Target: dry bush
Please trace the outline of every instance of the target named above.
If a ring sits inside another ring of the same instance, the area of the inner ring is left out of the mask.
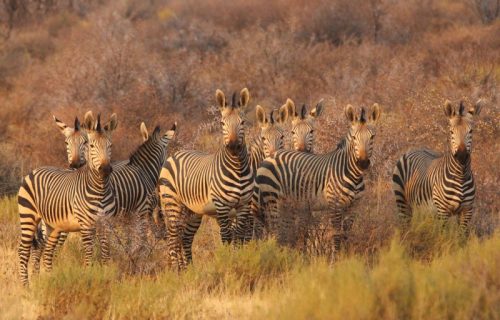
[[[46,165],[66,166],[63,139],[50,116],[54,114],[69,123],[89,109],[102,112],[105,118],[112,112],[117,112],[120,124],[113,138],[113,160],[125,159],[141,141],[138,129],[142,120],[152,129],[157,123],[167,130],[175,119],[179,124],[179,135],[174,150],[194,148],[212,152],[220,145],[217,112],[211,108],[215,89],[220,87],[227,95],[244,87],[249,87],[252,105],[279,106],[290,96],[298,105],[315,103],[323,97],[326,102],[325,113],[319,120],[315,153],[329,152],[349,129],[342,112],[346,103],[369,106],[375,102],[381,104],[383,112],[377,131],[372,167],[366,174],[366,192],[351,210],[353,222],[345,250],[371,255],[388,242],[395,217],[395,206],[390,183],[392,170],[398,158],[409,149],[429,147],[443,152],[446,146],[446,120],[442,114],[441,105],[446,98],[457,100],[464,97],[471,102],[482,96],[488,102],[475,124],[473,166],[477,187],[476,209],[473,221],[476,233],[483,236],[492,234],[499,223],[498,178],[499,97],[498,85],[499,73],[500,24],[496,21],[484,26],[466,1],[332,1],[290,1],[258,2],[208,0],[203,2],[185,1],[118,2],[97,1],[80,10],[84,2],[72,1],[73,7],[54,10],[16,26],[8,41],[0,45],[0,120],[0,193],[14,193],[22,176],[37,166]],[[321,236],[328,236],[327,228],[318,230]],[[249,130],[250,140],[257,130]],[[249,110],[250,123],[255,110]]]

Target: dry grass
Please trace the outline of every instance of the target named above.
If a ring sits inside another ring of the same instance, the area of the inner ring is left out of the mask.
[[[442,229],[436,227],[437,222],[427,211],[418,214],[411,229],[402,239],[395,233],[375,253],[364,254],[345,248],[333,264],[329,264],[324,256],[303,255],[294,250],[278,246],[274,241],[253,242],[242,248],[221,246],[213,219],[204,222],[194,244],[194,264],[181,274],[165,269],[167,255],[164,244],[156,246],[154,254],[136,263],[146,267],[139,272],[130,268],[130,261],[125,248],[117,241],[128,241],[129,235],[123,235],[113,239],[112,263],[103,267],[96,261],[92,267],[86,268],[82,266],[81,244],[77,235],[71,235],[55,262],[54,270],[51,274],[44,272],[31,278],[30,290],[22,288],[17,280],[16,265],[16,249],[18,233],[15,199],[5,198],[0,201],[2,229],[0,235],[1,247],[0,282],[5,291],[0,304],[3,318],[104,318],[109,319],[124,318],[227,319],[231,318],[312,319],[394,319],[409,318],[500,319],[500,257],[499,252],[500,236],[497,232],[486,239],[473,238],[466,243],[459,243],[457,230],[452,226]],[[130,227],[122,218],[114,227],[119,232]]]

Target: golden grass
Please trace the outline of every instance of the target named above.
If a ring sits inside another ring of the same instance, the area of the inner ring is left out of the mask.
[[[15,198],[5,198],[0,201],[0,218],[2,230],[0,237],[2,262],[0,266],[1,283],[4,293],[0,303],[3,318],[91,318],[122,319],[139,318],[162,319],[166,318],[181,319],[201,318],[206,319],[259,319],[263,318],[274,319],[445,319],[500,319],[500,233],[496,232],[490,238],[481,240],[473,238],[466,243],[459,242],[455,226],[436,228],[436,221],[427,211],[417,215],[410,230],[403,236],[396,235],[372,257],[346,250],[334,263],[329,263],[325,258],[304,256],[292,249],[280,247],[273,241],[253,242],[242,248],[221,246],[213,221],[205,221],[195,242],[194,264],[181,274],[159,267],[164,264],[159,263],[153,273],[130,275],[118,260],[124,257],[115,253],[113,261],[107,266],[95,265],[88,268],[83,268],[78,235],[71,236],[59,255],[52,273],[43,272],[37,277],[31,277],[31,289],[24,289],[18,283],[16,269],[17,258],[16,241],[18,234]],[[161,250],[150,259],[166,260],[166,252]]]

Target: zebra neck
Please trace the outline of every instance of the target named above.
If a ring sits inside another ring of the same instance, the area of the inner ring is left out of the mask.
[[[155,184],[156,184],[160,172],[165,160],[166,156],[166,148],[158,144],[144,144],[130,157],[130,163],[135,166],[140,168],[143,172],[147,174],[148,179]]]
[[[444,157],[444,170],[448,173],[447,177],[454,177],[458,180],[463,180],[471,176],[471,160],[470,155],[467,159],[465,163],[462,163],[455,158],[451,152],[447,152]]]
[[[87,189],[92,191],[96,196],[101,195],[104,197],[111,192],[111,187],[109,175],[108,177],[104,177],[95,170],[88,167],[86,173],[88,177],[86,185]]]
[[[255,138],[252,142],[249,148],[250,156],[251,157],[252,169],[255,170],[265,157],[261,139]]]
[[[237,153],[233,153],[228,147],[223,147],[220,152],[222,153],[221,155],[225,162],[231,163],[232,167],[236,168],[240,168],[242,171],[248,167],[250,166],[249,160],[250,160],[246,144],[243,144],[239,151]]]
[[[332,152],[333,164],[334,168],[340,164],[344,164],[341,166],[344,179],[352,183],[356,184],[360,184],[363,180],[363,170],[358,166],[354,148],[350,142],[349,138],[347,136],[344,140],[339,143],[336,150]]]

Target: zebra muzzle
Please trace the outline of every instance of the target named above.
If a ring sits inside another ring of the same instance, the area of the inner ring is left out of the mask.
[[[368,168],[370,165],[370,160],[368,159],[359,159],[357,162],[358,167],[364,170],[368,169]]]
[[[455,154],[455,157],[461,164],[465,164],[467,161],[469,157],[469,153],[467,151],[465,147],[463,148],[459,148]]]
[[[109,164],[105,164],[107,165],[104,165],[99,168],[99,172],[102,176],[106,177],[110,175],[111,174],[113,170],[111,165]]]

